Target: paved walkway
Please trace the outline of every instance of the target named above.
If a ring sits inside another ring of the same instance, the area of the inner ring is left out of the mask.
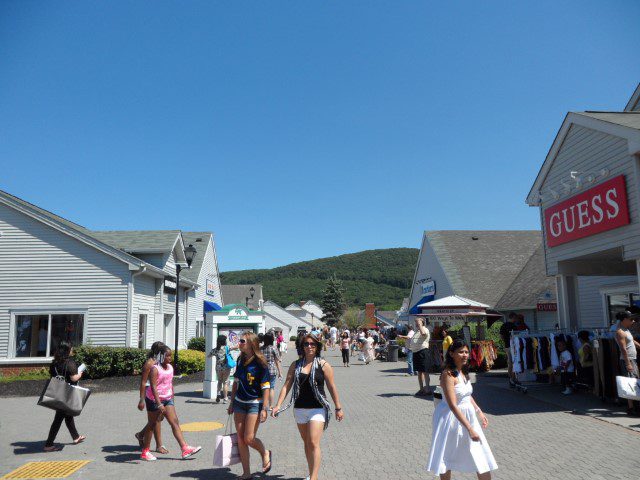
[[[476,388],[476,398],[488,415],[491,424],[486,433],[500,467],[493,478],[524,480],[555,479],[572,480],[623,479],[638,478],[640,470],[640,433],[586,416],[573,414],[565,408],[505,389],[498,379],[479,378]],[[214,469],[212,465],[212,447],[217,431],[209,432],[185,433],[188,443],[203,445],[203,451],[191,460],[178,461],[178,449],[169,429],[164,423],[164,442],[172,453],[153,463],[141,463],[133,432],[144,424],[145,415],[136,409],[137,393],[96,394],[91,397],[84,412],[77,422],[80,432],[88,436],[86,443],[76,446],[67,444],[61,452],[45,454],[41,451],[52,417],[50,410],[35,406],[36,398],[0,398],[0,477],[29,461],[56,460],[91,460],[88,464],[69,478],[95,479],[108,477],[126,479],[233,479],[239,471],[238,465],[227,469]],[[432,478],[423,470],[430,443],[432,401],[414,398],[417,380],[404,376],[403,363],[376,363],[366,366],[356,361],[351,368],[336,367],[336,378],[346,416],[342,423],[332,422],[323,439],[322,479],[368,480],[372,478],[411,479]],[[269,419],[260,429],[259,436],[274,453],[274,467],[267,479],[303,479],[306,475],[306,464],[298,434],[291,414],[286,412],[278,420]],[[182,422],[209,421],[226,422],[225,406],[201,398],[200,385],[188,384],[177,387],[176,406]],[[329,352],[328,359],[335,365],[341,365],[337,352]],[[58,439],[63,442],[70,442],[64,424]],[[257,455],[252,455],[254,470],[258,471],[260,467]],[[458,475],[453,478],[475,478],[475,475]]]

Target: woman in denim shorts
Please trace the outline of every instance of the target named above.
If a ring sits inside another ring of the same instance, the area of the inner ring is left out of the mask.
[[[241,479],[251,479],[249,447],[253,448],[261,454],[263,466],[262,473],[267,474],[272,468],[272,451],[267,451],[262,441],[256,437],[260,423],[265,423],[267,416],[266,409],[269,405],[270,378],[267,362],[260,349],[258,337],[252,332],[245,332],[239,341],[239,348],[241,352],[234,375],[234,382],[231,397],[231,404],[228,409],[228,414],[234,414],[234,420],[237,432],[238,446],[243,472]]]

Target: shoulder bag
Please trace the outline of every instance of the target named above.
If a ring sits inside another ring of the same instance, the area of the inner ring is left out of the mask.
[[[48,380],[39,398],[37,404],[44,407],[63,412],[68,415],[77,416],[81,413],[91,393],[89,389],[77,386],[73,386],[66,382],[66,363],[64,375],[60,375],[55,366],[56,375]]]
[[[231,355],[228,347],[226,347],[226,359],[227,367],[231,369],[236,367],[237,363],[233,358],[232,355]]]

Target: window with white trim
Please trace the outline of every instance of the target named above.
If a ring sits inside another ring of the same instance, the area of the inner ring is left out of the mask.
[[[204,335],[204,320],[197,320],[196,323],[196,327],[195,336],[198,337],[203,337]]]
[[[83,340],[84,324],[84,314],[68,313],[58,313],[54,314],[21,314],[15,315],[15,357],[19,358],[40,357],[49,357],[53,355],[60,342],[65,341],[74,346],[81,345]]]

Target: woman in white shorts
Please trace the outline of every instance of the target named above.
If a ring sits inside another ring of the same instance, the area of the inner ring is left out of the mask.
[[[340,422],[344,417],[337,390],[334,382],[333,369],[329,363],[320,358],[322,344],[319,335],[308,334],[302,338],[302,345],[304,353],[301,359],[291,365],[277,402],[272,411],[272,416],[276,417],[281,412],[293,405],[295,419],[303,442],[309,470],[308,480],[317,480],[321,461],[321,455],[320,442],[323,432],[328,426],[331,413],[324,389],[325,383],[335,405],[336,419]],[[282,409],[282,405],[289,391],[292,391],[290,402]]]

